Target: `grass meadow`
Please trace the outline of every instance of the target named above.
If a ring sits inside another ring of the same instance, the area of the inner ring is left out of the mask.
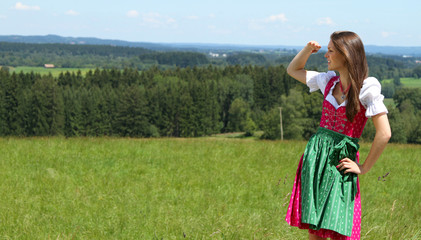
[[[288,226],[284,219],[299,157],[305,146],[305,141],[263,141],[259,140],[207,137],[209,138],[179,139],[170,138],[154,139],[99,138],[0,138],[0,239],[307,239],[306,231]],[[362,196],[362,239],[421,239],[421,145],[400,145],[390,144],[371,172],[360,177]],[[361,157],[367,156],[370,144],[361,143]]]
[[[404,86],[402,87],[415,88],[421,88],[421,78],[400,78],[401,84]],[[393,79],[386,79],[381,82],[385,83],[389,83],[393,82]]]

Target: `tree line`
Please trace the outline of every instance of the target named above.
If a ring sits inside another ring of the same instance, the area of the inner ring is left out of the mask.
[[[257,131],[263,131],[262,139],[280,139],[279,108],[282,106],[284,135],[285,139],[307,139],[314,133],[320,120],[323,97],[320,93],[309,94],[307,87],[288,76],[283,65],[265,67],[232,65],[223,67],[209,66],[203,67],[160,69],[156,66],[142,72],[132,68],[118,69],[96,69],[85,74],[65,72],[56,77],[31,73],[11,73],[5,68],[0,69],[0,136],[111,136],[134,137],[196,137],[229,132],[245,132],[248,136]],[[412,143],[421,143],[421,89],[408,89],[400,88],[394,95],[396,106],[389,106],[389,117],[393,133],[391,142]],[[371,139],[374,135],[374,129],[370,120],[363,135],[363,139]]]
[[[0,66],[43,66],[48,63],[53,63],[56,67],[67,68],[134,68],[140,70],[146,69],[158,65],[165,67],[170,67],[174,66],[183,67],[209,64],[209,60],[205,54],[196,52],[168,51],[160,52],[142,48],[100,45],[43,44],[12,43],[6,42],[0,42]]]
[[[144,48],[100,45],[60,44],[38,44],[18,43],[0,42],[0,66],[43,66],[47,63],[53,63],[56,67],[71,68],[116,68],[120,69],[129,68],[140,70],[145,70],[157,65],[162,69],[174,68],[178,67],[182,68],[198,66],[205,67],[210,64],[219,66],[236,65],[246,66],[249,65],[268,66],[287,65],[293,58],[295,52],[287,51],[279,51],[271,52],[267,51],[262,53],[254,51],[245,51],[229,52],[226,57],[212,58],[201,52],[192,50],[186,51],[156,51]],[[367,58],[371,75],[379,79],[387,79],[407,77],[421,78],[421,66],[415,64],[414,59],[397,56],[375,55],[367,55]],[[309,59],[307,67],[323,71],[327,71],[327,63],[323,53],[317,53]]]
[[[368,54],[367,57],[367,61],[368,63],[370,76],[375,77],[380,80],[387,79],[402,78],[406,77],[415,78],[421,78],[421,66],[415,62],[415,59],[411,58],[406,58],[399,56],[378,55]],[[327,62],[324,56],[325,53],[321,52],[313,55],[308,61],[306,67],[309,69],[317,69],[320,71],[328,71]],[[274,61],[278,64],[288,65],[291,61],[294,55],[288,55],[279,58]]]

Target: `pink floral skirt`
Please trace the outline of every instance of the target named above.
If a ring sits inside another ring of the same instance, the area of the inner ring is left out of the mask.
[[[361,203],[359,182],[357,178],[357,193],[355,197],[353,223],[352,234],[350,237],[342,235],[334,231],[326,229],[322,229],[316,230],[309,229],[309,225],[301,222],[301,173],[302,167],[303,157],[301,157],[298,167],[294,183],[287,214],[285,219],[289,225],[297,227],[301,229],[308,229],[309,233],[325,238],[329,238],[337,240],[360,240],[361,222]],[[359,153],[357,153],[357,162],[359,162]]]

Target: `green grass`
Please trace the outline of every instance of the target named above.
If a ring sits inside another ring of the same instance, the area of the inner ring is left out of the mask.
[[[421,78],[401,78],[401,83],[404,87],[417,88],[421,88]],[[381,82],[385,83],[389,83],[393,81],[393,79],[385,79]]]
[[[401,82],[403,86],[403,87],[416,88],[421,88],[421,77],[420,79],[414,78],[401,78]],[[384,101],[385,105],[388,106],[395,106],[395,104],[393,98],[385,98]],[[393,79],[386,79],[381,82],[383,83],[389,83],[393,81]]]
[[[50,72],[54,77],[58,77],[60,73],[69,71],[68,72],[72,73],[73,71],[75,74],[80,70],[82,74],[82,75],[86,75],[86,73],[90,70],[94,70],[96,69],[86,68],[53,68],[35,67],[31,67],[22,66],[18,67],[9,67],[9,69],[13,72],[19,73],[21,72],[26,73],[35,72],[33,73],[38,73],[42,75],[48,75]]]
[[[302,141],[264,141],[248,139],[214,138],[176,139],[73,138],[0,138],[0,193],[0,238],[7,239],[307,239],[306,231],[289,227],[284,219],[298,161],[306,143]],[[420,237],[421,213],[421,146],[390,144],[371,172],[360,177],[362,196],[362,239],[416,239]],[[366,156],[369,150],[369,144],[361,143],[361,155]]]

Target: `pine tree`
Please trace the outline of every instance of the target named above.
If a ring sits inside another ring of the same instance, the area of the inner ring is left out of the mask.
[[[4,116],[3,117],[2,131],[4,135],[15,135],[18,130],[19,126],[18,102],[18,97],[20,94],[20,85],[21,77],[14,73],[13,72],[9,78],[7,74],[3,74],[7,76],[3,78],[2,85],[3,98],[2,101],[2,107]]]
[[[140,86],[131,86],[123,90],[120,99],[117,115],[116,117],[117,127],[120,135],[124,136],[137,137],[147,137],[151,136],[151,127],[147,117],[148,110],[147,107],[147,101],[145,95],[145,89]]]
[[[36,81],[32,87],[32,124],[33,134],[37,136],[44,136],[59,135],[63,133],[64,125],[64,106],[62,96],[59,90],[57,82],[52,76],[44,76]]]

